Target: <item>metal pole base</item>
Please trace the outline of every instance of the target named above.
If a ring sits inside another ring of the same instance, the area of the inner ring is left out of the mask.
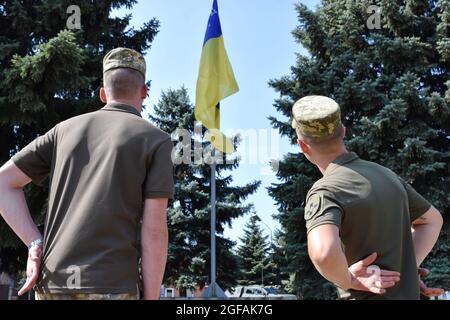
[[[228,298],[227,297],[224,291],[222,290],[218,284],[214,282],[215,283],[211,283],[202,294],[202,298],[213,298],[222,300],[226,300]]]

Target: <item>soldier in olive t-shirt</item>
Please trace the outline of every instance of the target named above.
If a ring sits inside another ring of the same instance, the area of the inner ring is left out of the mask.
[[[142,118],[137,110],[130,106],[118,104],[108,104],[99,111],[72,118],[59,124],[43,136],[37,139],[12,158],[14,164],[36,183],[41,184],[49,175],[50,185],[48,212],[45,222],[43,268],[37,288],[40,293],[67,293],[75,289],[77,293],[117,294],[122,293],[136,293],[139,280],[138,261],[139,257],[138,236],[144,198],[173,198],[174,191],[171,152],[173,145],[169,135],[158,129]],[[81,286],[71,288],[75,283],[71,276],[80,271]]]
[[[339,227],[342,242],[347,260],[350,265],[358,261],[372,252],[377,252],[378,256],[377,265],[383,269],[400,271],[401,281],[395,286],[387,291],[383,297],[387,299],[419,299],[419,281],[416,265],[416,261],[410,228],[412,222],[424,214],[432,205],[428,202],[409,185],[388,169],[375,163],[362,160],[354,153],[348,153],[339,157],[330,164],[326,170],[322,179],[318,180],[308,193],[305,208],[305,219],[308,232],[319,225],[328,224],[333,224]],[[374,295],[370,293],[350,290],[350,298],[364,299]]]
[[[375,163],[362,160],[354,153],[347,151],[344,143],[345,129],[341,122],[340,106],[333,100],[322,96],[308,96],[297,101],[293,107],[293,126],[296,130],[300,146],[308,160],[317,166],[323,175],[322,179],[318,180],[307,194],[304,213],[308,235],[308,250],[311,258],[319,272],[327,278],[348,291],[349,297],[355,299],[419,299],[419,284],[418,267],[429,252],[437,239],[442,223],[442,218],[437,210],[411,187],[389,169]],[[369,264],[374,264],[380,268],[381,278],[369,272]],[[427,228],[417,228],[419,217],[428,224]],[[412,224],[416,235],[414,243],[411,230]]]
[[[142,278],[144,299],[158,299],[167,253],[167,231],[166,214],[167,200],[174,197],[173,167],[171,153],[173,146],[170,136],[140,117],[142,104],[147,95],[148,89],[145,84],[146,64],[144,57],[136,51],[128,48],[116,48],[107,53],[103,61],[104,85],[100,91],[100,98],[107,105],[100,110],[79,116],[60,123],[44,135],[39,137],[17,154],[4,166],[2,178],[7,191],[17,185],[27,185],[30,179],[40,185],[49,177],[48,211],[45,220],[45,229],[43,241],[27,209],[20,192],[14,194],[15,207],[9,207],[2,203],[2,215],[12,228],[30,248],[27,266],[27,280],[19,294],[26,293],[35,283],[39,300],[82,299],[138,299],[140,286],[139,258],[142,258]],[[145,240],[139,248],[139,235]],[[5,180],[14,182],[5,184]]]

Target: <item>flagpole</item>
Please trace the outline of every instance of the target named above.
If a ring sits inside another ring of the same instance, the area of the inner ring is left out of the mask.
[[[211,219],[210,223],[211,253],[211,261],[210,265],[211,279],[209,294],[209,297],[214,298],[223,297],[223,293],[222,289],[218,286],[216,277],[217,273],[217,265],[216,261],[217,257],[216,254],[216,166],[215,155],[216,149],[211,143],[212,148],[211,157],[212,155],[211,174]],[[220,102],[216,106],[217,110],[220,110]]]
[[[212,154],[213,162],[211,166],[211,296],[216,298],[216,172],[215,153],[215,149],[213,146]]]
[[[217,279],[216,277],[217,273],[216,252],[216,176],[215,147],[211,144],[212,149],[211,154],[212,159],[211,168],[211,180],[210,184],[211,192],[211,220],[210,229],[211,245],[210,254],[211,252],[210,261],[210,270],[210,283],[207,289],[202,295],[202,297],[209,298],[215,298],[226,299],[227,297],[224,292],[217,283]],[[220,103],[219,102],[215,108],[220,109]]]
[[[211,144],[212,148],[211,157],[212,155],[211,174],[211,234],[211,287],[212,285],[211,292],[211,297],[217,297],[216,286],[217,286],[216,277],[217,273],[216,266],[217,266],[216,261],[216,204],[216,165],[215,156],[216,148]],[[220,101],[216,106],[217,111],[220,111]]]
[[[217,122],[219,116],[220,100],[221,100],[239,91],[232,68],[225,50],[223,43],[214,40],[222,36],[217,0],[214,0],[205,35],[197,83],[195,112],[196,118],[207,128],[211,130],[216,129],[220,130],[220,126]],[[213,160],[211,164],[211,224],[210,233],[211,231],[210,283],[201,296],[205,298],[217,298],[222,299],[227,297],[225,293],[217,283],[216,238],[216,204],[217,200],[216,195],[216,175],[217,165],[215,162],[215,156],[216,152],[215,147],[211,143],[211,156]],[[232,148],[229,144],[230,142],[225,139],[221,144],[216,144],[221,152],[232,152]],[[212,77],[211,74],[215,74],[220,71],[220,77]],[[224,139],[223,134],[220,134],[217,138]],[[218,109],[212,112],[214,107]],[[228,90],[221,90],[226,87]],[[217,71],[211,73],[211,70]]]

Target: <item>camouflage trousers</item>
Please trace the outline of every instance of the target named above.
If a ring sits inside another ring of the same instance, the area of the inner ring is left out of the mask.
[[[36,291],[35,298],[37,300],[139,300],[139,295],[137,294],[123,293],[125,294],[98,294],[84,293],[62,294],[56,293],[52,294],[48,293],[37,293]]]

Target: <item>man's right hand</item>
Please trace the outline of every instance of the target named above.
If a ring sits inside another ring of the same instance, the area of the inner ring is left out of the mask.
[[[386,270],[375,268],[371,269],[370,267],[375,261],[377,257],[377,253],[374,253],[364,259],[357,262],[349,267],[349,271],[352,277],[352,284],[351,289],[362,291],[371,292],[377,294],[383,294],[387,291],[385,289],[395,286],[398,281],[400,281],[400,273],[398,272]]]
[[[420,268],[418,269],[419,279],[419,283],[420,291],[421,295],[431,298],[432,297],[440,296],[440,295],[444,294],[444,289],[440,288],[431,288],[427,287],[427,286],[421,278],[427,276],[431,273],[428,269],[424,268]]]
[[[27,265],[27,278],[25,283],[18,293],[19,296],[23,295],[34,287],[38,279],[39,275],[40,268],[42,256],[42,246],[32,246],[29,250]]]

